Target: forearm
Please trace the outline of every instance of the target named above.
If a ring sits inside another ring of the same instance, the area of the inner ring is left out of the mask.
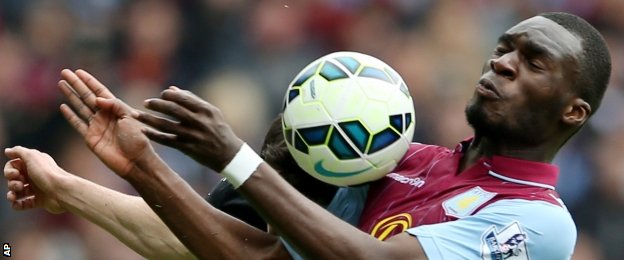
[[[148,204],[177,236],[194,254],[203,259],[257,259],[280,256],[289,257],[277,237],[257,229],[212,207],[181,178],[156,156],[151,158],[138,163],[128,180],[142,196]]]
[[[66,210],[74,214],[78,215],[103,228],[136,252],[149,259],[191,259],[195,258],[190,252],[176,237],[140,197],[132,196],[115,191],[73,175],[69,175],[61,181],[57,198]]]
[[[400,259],[405,256],[404,251],[396,249],[393,244],[380,241],[332,215],[327,211],[308,199],[297,191],[284,180],[271,168],[264,162],[250,178],[238,189],[278,232],[281,236],[285,238],[302,254],[307,258],[314,259]]]

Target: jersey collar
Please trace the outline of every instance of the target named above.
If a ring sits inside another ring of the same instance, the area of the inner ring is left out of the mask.
[[[502,156],[493,156],[491,157],[484,157],[478,160],[477,164],[481,164],[488,170],[488,174],[497,178],[507,181],[515,183],[539,187],[546,188],[554,190],[557,183],[559,173],[559,169],[556,165],[548,163],[538,162],[520,159]],[[463,153],[473,139],[469,138],[459,143],[455,150],[456,153]]]

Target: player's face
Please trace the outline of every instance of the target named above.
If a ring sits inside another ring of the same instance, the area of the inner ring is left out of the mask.
[[[500,38],[491,58],[485,63],[482,76],[476,86],[475,92],[466,109],[467,120],[475,130],[475,134],[492,138],[512,139],[512,141],[538,143],[555,133],[563,111],[564,101],[570,98],[572,84],[578,72],[577,59],[582,50],[580,40],[564,28],[551,20],[539,16],[525,20],[505,32]]]

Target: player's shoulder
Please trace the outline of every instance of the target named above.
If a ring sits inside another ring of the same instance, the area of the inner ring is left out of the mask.
[[[564,232],[569,235],[573,235],[572,238],[576,238],[576,228],[573,220],[567,208],[562,204],[555,204],[545,201],[537,200],[515,199],[504,199],[493,203],[480,210],[476,215],[490,221],[499,222],[495,220],[501,219],[503,223],[512,220],[537,229],[547,231],[557,231],[555,232],[546,232],[544,235],[555,237],[560,235]]]
[[[417,236],[426,253],[430,259],[454,259],[464,257],[486,259],[570,259],[576,240],[576,228],[572,218],[566,208],[545,201],[518,199],[507,199],[497,201],[485,207],[475,214],[461,218],[455,221],[417,227],[409,230],[408,233]]]
[[[490,247],[483,250],[491,252],[504,249],[505,245],[512,246],[521,240],[526,240],[526,254],[537,258],[548,257],[555,257],[550,259],[566,259],[570,257],[575,245],[577,233],[575,224],[570,214],[565,206],[538,200],[512,199],[497,201],[482,209],[477,215],[482,218],[493,220],[491,227],[483,232],[482,236],[486,242],[496,241],[501,248]]]
[[[524,241],[526,245],[524,255],[541,258],[546,256],[550,259],[567,259],[572,255],[576,241],[576,226],[572,217],[565,206],[538,200],[512,199],[507,199],[495,202],[487,206],[477,213],[476,217],[487,223],[491,223],[490,227],[482,231],[481,236],[484,246],[482,251],[484,255],[496,255],[501,252],[505,252],[508,247],[513,247]]]

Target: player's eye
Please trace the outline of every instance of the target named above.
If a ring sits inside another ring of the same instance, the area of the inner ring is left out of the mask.
[[[508,52],[509,52],[509,50],[503,47],[499,46],[495,48],[493,52],[493,55],[498,56],[500,56]]]
[[[534,59],[531,59],[527,61],[529,66],[533,69],[536,70],[543,70],[544,68],[543,64],[538,60]]]

